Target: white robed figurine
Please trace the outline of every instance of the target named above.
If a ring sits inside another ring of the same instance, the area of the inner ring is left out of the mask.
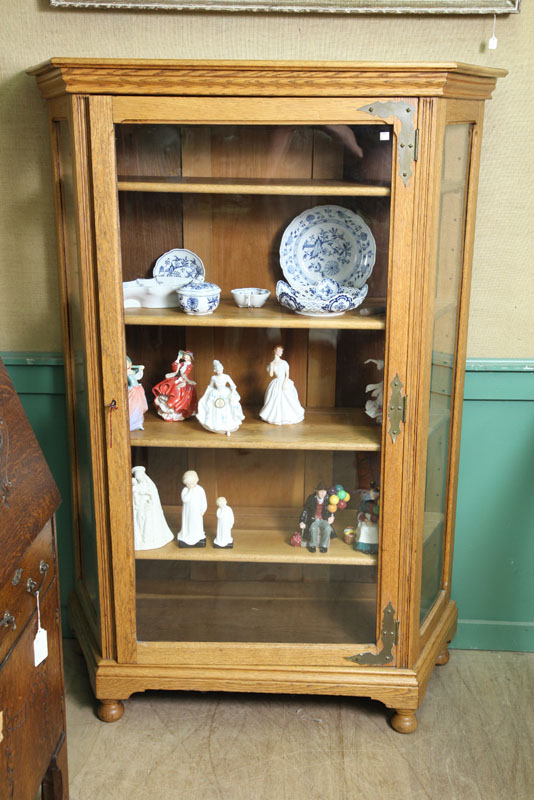
[[[304,418],[304,410],[299,401],[298,394],[293,381],[289,377],[289,364],[281,358],[285,349],[280,345],[273,349],[273,359],[266,369],[273,379],[268,385],[264,400],[264,405],[260,412],[260,417],[266,422],[277,425],[293,424],[300,423]]]
[[[206,538],[203,526],[203,517],[207,509],[207,501],[204,489],[198,484],[199,478],[195,471],[190,470],[185,472],[182,479],[185,487],[181,492],[182,508],[182,525],[177,537],[179,547],[206,547]]]
[[[213,360],[214,373],[206,390],[198,404],[197,418],[204,428],[212,432],[225,434],[229,435],[238,429],[245,418],[240,403],[240,398],[235,384],[229,375],[224,374],[224,366],[217,360]]]
[[[214,546],[218,548],[233,548],[232,528],[234,524],[234,515],[232,509],[227,505],[227,501],[225,497],[220,497],[215,501],[218,508],[216,513],[217,519],[217,533],[214,542]]]
[[[145,467],[137,466],[132,469],[132,484],[134,519],[134,550],[147,550],[160,548],[172,541],[174,536],[165,519],[156,484],[147,476]]]

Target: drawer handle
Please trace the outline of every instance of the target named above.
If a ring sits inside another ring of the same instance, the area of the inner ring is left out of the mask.
[[[12,630],[16,629],[15,617],[6,610],[2,619],[0,619],[0,627],[12,625]]]
[[[37,590],[37,582],[32,579],[33,578],[28,578],[26,584],[27,592],[35,596],[41,591],[45,582],[47,570],[49,569],[49,565],[43,560],[41,560],[39,568],[39,572],[43,575],[39,588]]]

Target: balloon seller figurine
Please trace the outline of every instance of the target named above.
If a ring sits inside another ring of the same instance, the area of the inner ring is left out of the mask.
[[[178,546],[182,548],[206,546],[206,537],[203,526],[203,517],[207,509],[207,501],[205,491],[199,484],[198,474],[192,470],[187,470],[182,477],[184,488],[181,493],[182,507],[182,520],[181,529],[177,536]]]
[[[134,517],[134,550],[148,550],[160,548],[172,541],[174,536],[166,521],[156,485],[146,473],[145,466],[135,466],[132,470],[132,486]]]
[[[362,492],[362,499],[358,508],[357,523],[357,527],[353,545],[354,549],[367,554],[375,554],[378,552],[379,518],[379,499],[380,491],[378,485],[371,481],[370,490]]]
[[[130,431],[134,431],[139,429],[143,430],[144,414],[147,410],[148,406],[144,390],[140,382],[143,377],[144,365],[133,365],[131,360],[127,355],[127,371],[128,393],[129,417],[129,423]]]
[[[229,375],[224,374],[224,368],[220,361],[214,359],[213,364],[214,373],[207,388],[198,405],[197,419],[204,428],[212,432],[229,435],[238,429],[245,418],[240,403],[240,397],[234,382]]]
[[[305,412],[299,401],[298,395],[294,383],[289,377],[289,363],[282,358],[285,349],[278,344],[273,351],[273,360],[268,364],[267,370],[272,379],[267,388],[264,400],[264,405],[260,412],[260,416],[265,422],[276,425],[298,424],[303,420]]]
[[[216,514],[217,518],[217,533],[214,542],[214,547],[228,549],[233,547],[232,528],[234,524],[234,515],[231,507],[227,505],[227,501],[225,497],[220,497],[216,499],[217,510]]]
[[[192,352],[180,350],[172,367],[172,371],[166,374],[164,379],[153,387],[152,391],[155,397],[154,402],[158,415],[167,421],[181,421],[195,415],[197,411],[196,383],[189,378],[192,369],[194,360]]]
[[[335,518],[326,499],[327,493],[327,485],[319,481],[313,494],[309,495],[306,500],[300,516],[299,527],[302,533],[302,546],[307,545],[308,552],[315,553],[318,545],[320,553],[326,553],[331,539],[337,536],[332,526]]]

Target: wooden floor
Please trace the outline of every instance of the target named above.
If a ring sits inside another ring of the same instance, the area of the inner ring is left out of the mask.
[[[364,700],[294,696],[148,692],[131,697],[121,721],[110,725],[97,720],[84,662],[66,641],[67,719],[71,800],[201,800],[390,800],[531,800],[534,796],[534,715],[531,708],[534,683],[534,654],[498,653],[452,650],[449,664],[435,670],[419,713],[419,730],[407,737],[396,733],[387,725],[388,713],[382,704]]]

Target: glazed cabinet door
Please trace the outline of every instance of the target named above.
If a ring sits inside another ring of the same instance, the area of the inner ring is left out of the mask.
[[[290,663],[298,649],[300,664],[341,666],[355,653],[385,651],[382,631],[385,608],[396,611],[399,596],[400,524],[404,441],[402,415],[407,352],[405,316],[409,304],[414,165],[399,167],[400,144],[415,125],[417,102],[405,100],[402,120],[388,104],[369,99],[142,98],[89,98],[105,431],[118,659],[157,663],[163,656],[173,663],[266,664]],[[184,283],[203,279],[221,289],[206,307],[198,297],[189,302],[168,289],[169,277]],[[186,523],[183,475],[194,470],[206,497],[207,511]],[[255,287],[271,293],[262,307],[237,306],[232,289]],[[323,515],[317,498],[331,507],[315,541],[307,526]],[[234,515],[231,534],[221,521],[221,496]],[[270,366],[275,356],[289,367],[289,381]],[[394,642],[389,639],[383,663],[395,664]]]
[[[432,288],[426,355],[429,367],[425,371],[429,379],[423,401],[427,406],[428,421],[424,443],[422,506],[419,519],[422,547],[419,617],[421,628],[421,643],[425,642],[451,596],[450,579],[451,575],[465,359],[475,211],[482,122],[482,103],[449,102],[442,110],[443,125],[441,129],[441,158],[436,182],[439,194],[435,204],[437,216],[437,231],[434,253],[429,266],[429,284]]]

